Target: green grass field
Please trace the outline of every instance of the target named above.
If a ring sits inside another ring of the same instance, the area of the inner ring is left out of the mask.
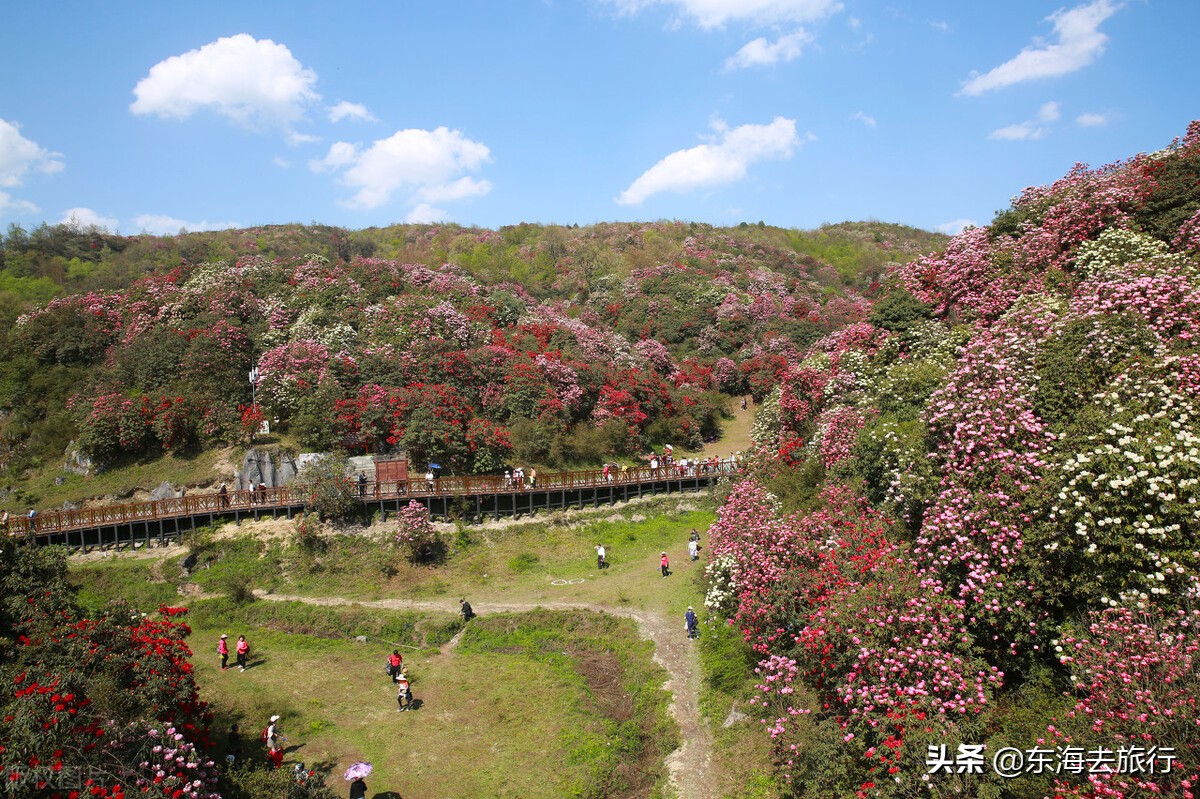
[[[253,749],[270,715],[279,713],[288,742],[287,760],[320,769],[340,794],[342,769],[359,758],[376,764],[369,795],[391,791],[405,799],[424,797],[655,797],[672,795],[663,758],[680,743],[680,731],[668,712],[665,671],[653,661],[654,648],[632,620],[581,608],[503,613],[501,606],[602,606],[679,620],[686,606],[702,604],[703,561],[689,562],[685,543],[692,527],[705,532],[714,514],[693,501],[634,504],[581,518],[545,517],[514,524],[446,530],[459,544],[439,568],[415,567],[404,562],[376,528],[370,536],[332,536],[324,552],[304,552],[280,536],[266,541],[253,525],[196,541],[203,565],[187,579],[180,572],[181,551],[161,560],[133,554],[77,564],[71,570],[82,600],[93,607],[120,596],[144,612],[165,604],[189,605],[196,679],[216,712],[215,737],[220,740],[234,719]],[[725,797],[771,797],[770,782],[755,787],[769,771],[769,755],[756,722],[720,731],[729,704],[745,694],[751,671],[739,640],[724,640],[703,658],[722,672],[719,688],[707,686],[701,705],[717,730],[711,780]],[[317,599],[376,603],[327,605],[262,599],[238,604],[228,598],[186,599],[177,592],[184,586],[223,595],[231,585]],[[384,672],[385,656],[400,645],[421,706],[413,712],[397,713],[394,689]],[[220,671],[215,647],[221,633],[246,634],[252,645],[251,669]],[[469,597],[479,615],[452,644],[462,622],[454,612],[461,596]],[[672,556],[674,575],[662,580],[657,559],[664,549]],[[611,568],[597,572],[593,546],[604,542]]]

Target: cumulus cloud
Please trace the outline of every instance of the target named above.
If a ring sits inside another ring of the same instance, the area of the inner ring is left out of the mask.
[[[404,219],[405,223],[412,224],[427,224],[445,221],[447,217],[447,212],[443,209],[437,208],[425,203],[420,203],[410,210]]]
[[[1028,121],[1006,126],[991,132],[988,136],[989,139],[1014,141],[1029,140],[1039,140],[1045,137],[1048,131],[1032,122]]]
[[[0,212],[11,212],[17,214],[31,214],[36,213],[39,209],[35,204],[26,200],[15,198],[7,192],[0,191]]]
[[[877,126],[877,120],[873,117],[861,111],[859,111],[852,115],[851,119],[855,121],[860,121],[868,127],[873,128]]]
[[[65,210],[58,224],[67,225],[75,229],[80,230],[91,228],[101,228],[111,232],[117,230],[118,222],[116,218],[104,216],[89,208],[83,207],[78,207]]]
[[[956,235],[968,227],[978,227],[978,223],[975,220],[966,218],[961,218],[939,224],[935,226],[935,231],[950,235]]]
[[[372,209],[387,204],[396,193],[404,194],[408,202],[420,208],[421,203],[452,201],[487,194],[492,186],[487,180],[477,180],[462,173],[476,172],[492,160],[489,148],[483,144],[466,138],[461,131],[440,127],[434,130],[409,129],[398,131],[389,138],[376,141],[369,147],[343,142],[334,143],[324,158],[309,162],[313,172],[340,172],[340,183],[358,189],[355,195],[344,204],[355,209]]]
[[[622,13],[633,14],[651,6],[662,5],[674,8],[680,20],[689,20],[703,29],[719,28],[730,22],[744,22],[761,25],[807,22],[815,21],[840,11],[844,5],[836,0],[608,0]]]
[[[1052,23],[1057,40],[1049,44],[1038,41],[1022,50],[1017,56],[984,74],[975,76],[966,82],[959,94],[974,96],[1029,80],[1066,75],[1087,66],[1102,54],[1109,37],[1099,30],[1100,25],[1117,12],[1122,6],[1109,0],[1095,0],[1090,3],[1067,10],[1059,10],[1046,19]]]
[[[988,135],[988,139],[1017,141],[1022,140],[1038,140],[1043,138],[1051,132],[1045,125],[1057,121],[1061,115],[1061,104],[1055,101],[1051,101],[1040,106],[1035,119],[1007,126],[994,131]]]
[[[762,36],[747,43],[735,54],[725,61],[725,70],[731,70],[756,66],[769,66],[781,62],[789,62],[799,57],[802,53],[803,47],[813,41],[813,36],[803,29],[799,29],[793,33],[782,37],[772,43]]]
[[[182,228],[192,232],[234,229],[242,226],[238,223],[232,222],[187,221],[166,215],[156,214],[142,214],[134,218],[135,228],[141,232],[154,235],[173,235],[178,233]]]
[[[622,205],[638,205],[653,195],[665,191],[685,192],[698,188],[706,188],[729,184],[745,178],[749,165],[761,161],[789,158],[800,144],[794,120],[778,117],[767,125],[744,125],[731,129],[719,121],[714,125],[718,134],[714,141],[671,153],[638,177],[615,201]]]
[[[1103,126],[1107,124],[1109,120],[1108,116],[1104,114],[1094,113],[1084,113],[1075,118],[1076,124],[1082,127],[1094,127]]]
[[[65,167],[60,153],[48,151],[22,135],[18,124],[0,118],[0,187],[12,188],[23,185],[26,174],[32,171],[48,174],[58,173]]]
[[[369,122],[377,122],[377,118],[362,104],[341,101],[328,109],[328,117],[331,122],[336,123],[346,119]]]
[[[317,78],[316,73],[302,65],[286,46],[268,39],[258,40],[245,33],[223,38],[181,55],[173,56],[154,65],[134,89],[136,99],[129,108],[135,114],[184,119],[201,110],[210,110],[245,127],[281,127],[287,130],[303,117],[308,105],[321,99],[313,88]]]

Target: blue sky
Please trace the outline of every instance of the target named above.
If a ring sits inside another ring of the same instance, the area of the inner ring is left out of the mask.
[[[404,222],[449,221],[492,228],[522,222],[591,224],[599,221],[675,219],[726,225],[746,221],[801,228],[846,220],[874,219],[954,232],[967,222],[985,224],[1026,186],[1052,182],[1080,161],[1098,166],[1168,145],[1200,112],[1194,37],[1200,26],[1200,3],[1173,0],[883,3],[827,0],[492,0],[488,2],[215,2],[198,3],[24,3],[5,9],[6,39],[0,60],[0,226],[77,221],[132,235],[310,221],[356,228]]]

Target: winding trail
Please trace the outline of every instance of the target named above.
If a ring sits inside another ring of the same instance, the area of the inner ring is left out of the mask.
[[[655,644],[654,658],[670,675],[664,686],[672,695],[670,711],[680,729],[682,745],[666,758],[671,785],[680,799],[716,799],[709,777],[712,760],[712,736],[700,717],[698,701],[700,686],[699,660],[693,642],[686,638],[681,621],[677,623],[651,612],[584,602],[555,601],[530,603],[486,603],[476,607],[477,612],[521,612],[540,609],[555,610],[591,610],[634,620],[641,635]],[[322,606],[358,606],[394,610],[426,610],[458,613],[458,607],[454,603],[403,599],[351,600],[339,597],[315,597],[254,591],[260,599],[275,601],[293,601]]]

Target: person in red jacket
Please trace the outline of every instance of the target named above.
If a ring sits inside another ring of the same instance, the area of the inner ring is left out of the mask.
[[[221,659],[221,670],[227,670],[227,663],[229,655],[229,650],[227,642],[228,635],[222,634],[219,641],[218,648],[218,653]]]
[[[249,645],[244,635],[238,637],[239,638],[236,644],[236,658],[240,671],[244,672],[246,668]]]
[[[403,670],[403,660],[398,650],[394,650],[388,659],[388,672],[394,682],[398,682]]]
[[[660,563],[662,576],[665,579],[669,574],[669,559],[667,553],[662,551]]]

